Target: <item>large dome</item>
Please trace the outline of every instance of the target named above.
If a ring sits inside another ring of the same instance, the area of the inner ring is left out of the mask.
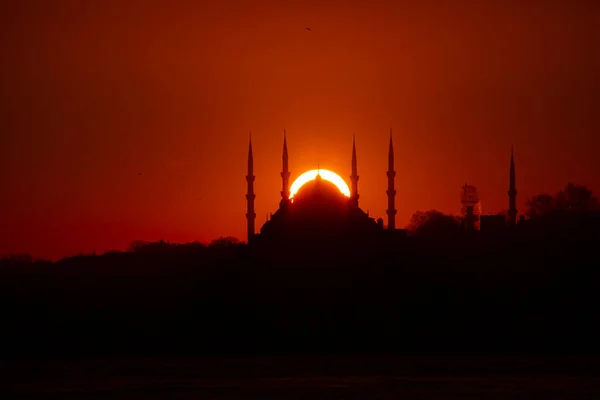
[[[303,185],[296,195],[294,197],[293,201],[295,208],[307,206],[322,208],[338,207],[342,205],[347,205],[348,199],[345,195],[341,193],[338,187],[329,181],[322,179],[318,174],[315,179]]]
[[[270,239],[278,242],[287,241],[291,243],[322,243],[327,246],[337,241],[348,237],[374,233],[378,228],[376,222],[360,209],[352,207],[350,198],[343,194],[336,185],[318,176],[314,180],[307,182],[298,190],[291,203],[283,203],[279,210],[262,227],[261,234]]]
[[[294,198],[290,208],[291,217],[295,222],[295,230],[302,231],[311,231],[313,235],[320,230],[329,231],[332,229],[342,229],[348,217],[349,199],[341,193],[336,185],[317,176],[317,178],[303,185]]]

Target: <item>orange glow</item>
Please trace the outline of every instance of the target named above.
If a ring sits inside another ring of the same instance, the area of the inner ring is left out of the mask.
[[[0,256],[20,252],[54,260],[69,255],[127,249],[132,241],[208,242],[221,236],[246,237],[246,209],[248,133],[252,131],[257,223],[279,208],[281,185],[282,128],[287,130],[290,180],[319,164],[340,173],[350,186],[352,135],[357,135],[360,208],[386,220],[389,131],[393,128],[395,163],[396,227],[405,227],[416,210],[460,214],[460,189],[467,182],[477,187],[487,215],[508,209],[510,148],[515,149],[517,209],[524,213],[527,200],[539,193],[555,193],[570,181],[588,186],[597,197],[600,192],[600,134],[600,88],[599,56],[591,52],[600,37],[600,2],[578,1],[519,2],[518,13],[514,2],[382,1],[370,2],[342,1],[209,1],[203,2],[150,0],[142,2],[93,2],[55,1],[47,12],[6,0],[0,13],[2,36],[2,84],[0,134]]]
[[[314,169],[306,172],[302,174],[295,180],[291,186],[290,191],[290,199],[293,199],[294,196],[302,186],[308,182],[314,180],[319,174],[321,178],[334,184],[340,191],[343,194],[347,197],[350,197],[350,190],[346,182],[337,174],[331,171],[322,169]]]

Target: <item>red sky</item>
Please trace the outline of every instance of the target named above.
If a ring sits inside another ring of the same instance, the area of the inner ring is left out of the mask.
[[[586,185],[599,194],[600,68],[600,3],[592,1],[330,1],[77,1],[23,1],[0,5],[0,100],[0,254],[25,252],[51,259],[76,253],[126,248],[132,240],[207,241],[226,234],[245,239],[245,181],[248,132],[253,132],[258,224],[278,206],[280,186],[282,131],[287,128],[292,179],[319,164],[349,180],[352,134],[356,134],[360,180],[361,207],[376,217],[385,217],[388,128],[394,128],[398,226],[405,226],[414,211],[432,209],[458,214],[460,189],[465,182],[478,186],[485,213],[495,213],[507,208],[508,166],[511,143],[515,146],[519,209],[536,192],[555,192],[570,181]]]

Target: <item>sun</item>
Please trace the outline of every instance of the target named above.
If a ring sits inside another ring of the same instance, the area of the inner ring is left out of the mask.
[[[334,184],[345,197],[350,197],[350,190],[346,182],[337,174],[331,171],[322,169],[315,169],[303,173],[295,180],[291,186],[290,191],[290,199],[292,199],[301,187],[308,182],[314,180],[319,174],[321,178]]]

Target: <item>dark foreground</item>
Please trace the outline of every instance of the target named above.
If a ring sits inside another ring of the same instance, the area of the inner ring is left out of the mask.
[[[54,263],[11,260],[0,264],[0,360],[2,389],[10,394],[1,398],[187,398],[216,399],[251,398],[502,398],[600,398],[600,357],[600,329],[596,316],[600,307],[600,214],[581,223],[569,217],[556,226],[549,223],[509,234],[464,236],[442,239],[412,237],[401,239],[385,237],[361,241],[342,237],[330,242],[288,242],[278,245],[173,246],[165,243],[151,244],[132,252],[76,257]],[[538,354],[534,357],[480,356],[484,354]],[[266,354],[308,354],[315,356],[265,357]],[[540,357],[544,354],[576,354],[582,357]],[[442,354],[446,356],[410,356],[406,354]],[[79,361],[33,361],[38,359]]]
[[[210,358],[194,359],[126,359],[62,361],[13,361],[1,364],[0,370],[8,398],[123,399],[141,398],[150,399],[203,399],[274,398],[299,399],[307,398],[356,399],[470,398],[501,399],[525,398],[530,399],[591,399],[600,397],[600,359],[593,357],[439,356],[289,356],[285,357]]]

